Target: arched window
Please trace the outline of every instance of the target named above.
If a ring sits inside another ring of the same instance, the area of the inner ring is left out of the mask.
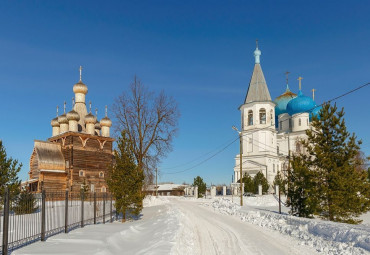
[[[277,172],[279,172],[279,164],[275,165],[277,166]]]
[[[301,125],[301,118],[299,118],[299,123],[298,123],[300,127]]]
[[[101,192],[106,192],[106,188],[107,187],[103,186],[102,185]]]
[[[293,123],[294,123],[292,119],[289,119],[289,129],[292,129],[293,125]]]
[[[253,125],[253,112],[254,111],[250,110],[248,112],[248,123],[249,127],[251,125]]]
[[[275,173],[275,164],[273,164],[273,173]]]
[[[277,155],[279,155],[279,146],[277,146]]]
[[[282,122],[281,120],[279,126],[280,130],[282,130]]]
[[[85,171],[84,170],[80,170],[79,172],[79,176],[82,177],[86,176],[85,175]]]
[[[260,124],[266,124],[266,110],[263,108],[262,107],[259,111]]]
[[[99,174],[99,178],[104,178],[104,172],[100,172]]]

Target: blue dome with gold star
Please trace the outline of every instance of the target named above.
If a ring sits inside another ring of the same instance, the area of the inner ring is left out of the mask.
[[[275,110],[275,115],[277,118],[280,114],[287,113],[287,104],[293,99],[297,97],[297,94],[294,93],[290,91],[288,84],[286,89],[287,90],[273,101],[276,103]]]
[[[313,100],[313,99],[304,95],[301,90],[298,92],[298,96],[290,101],[289,102],[287,105],[287,113],[291,116],[298,113],[307,112],[311,113],[311,111],[315,109],[316,104]]]

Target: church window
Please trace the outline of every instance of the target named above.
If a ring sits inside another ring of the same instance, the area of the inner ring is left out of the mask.
[[[253,125],[253,112],[254,111],[250,110],[248,112],[248,123],[249,127],[251,125]]]
[[[277,146],[277,155],[279,155],[279,146]]]
[[[106,187],[104,185],[101,189],[101,192],[106,192]]]
[[[273,173],[275,173],[275,164],[273,164]]]
[[[266,124],[266,110],[263,108],[261,108],[259,112],[260,124]]]
[[[104,173],[102,172],[100,172],[99,175],[100,178],[103,178],[104,177]]]
[[[277,172],[279,172],[279,164],[275,165],[277,166]]]
[[[79,172],[79,176],[82,177],[86,176],[85,175],[85,171],[84,170],[80,170]]]
[[[293,123],[292,119],[289,119],[289,129],[292,129],[293,125]]]
[[[301,126],[301,118],[299,118],[299,126]]]

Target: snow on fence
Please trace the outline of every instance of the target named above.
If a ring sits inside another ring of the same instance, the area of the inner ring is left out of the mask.
[[[83,193],[78,192],[44,191],[42,193],[21,195],[15,197],[11,197],[7,189],[0,205],[0,233],[1,243],[0,254],[5,255],[18,248],[39,240],[45,241],[47,237],[63,232],[67,233],[71,230],[89,224],[112,222],[115,211],[112,195],[108,193],[87,192]]]

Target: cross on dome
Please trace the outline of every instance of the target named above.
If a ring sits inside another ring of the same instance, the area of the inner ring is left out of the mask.
[[[315,91],[317,90],[313,88],[311,91],[312,91],[312,97],[314,101],[315,95]]]
[[[83,70],[82,66],[79,67],[80,77],[80,81],[82,81],[82,68]]]
[[[301,79],[302,81],[303,77],[299,76],[297,80],[299,81],[299,90],[301,90]]]

